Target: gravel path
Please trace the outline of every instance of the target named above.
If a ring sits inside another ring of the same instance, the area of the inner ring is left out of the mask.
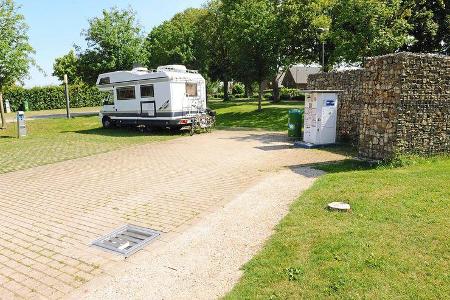
[[[203,218],[196,224],[165,240],[157,241],[155,245],[130,258],[126,266],[118,263],[110,267],[106,274],[93,280],[73,294],[70,299],[214,299],[224,296],[238,281],[242,273],[239,269],[260,250],[273,231],[274,226],[286,215],[290,205],[302,191],[310,187],[316,178],[323,173],[306,167],[296,169],[284,169],[267,175],[234,199]]]

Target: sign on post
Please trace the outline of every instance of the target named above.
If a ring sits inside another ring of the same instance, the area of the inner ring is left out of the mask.
[[[11,108],[9,100],[5,100],[5,109],[6,113],[11,113]]]
[[[24,137],[27,135],[27,131],[25,119],[25,115],[23,111],[18,111],[17,114],[17,118],[18,134],[18,138],[23,137]]]

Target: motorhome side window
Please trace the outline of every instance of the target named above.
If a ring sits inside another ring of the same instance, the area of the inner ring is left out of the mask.
[[[197,97],[198,95],[197,84],[195,83],[186,83],[186,96],[191,97]]]
[[[154,86],[152,85],[141,85],[140,89],[141,93],[141,98],[153,98],[154,96]]]
[[[135,91],[135,87],[134,86],[131,86],[127,87],[121,87],[116,89],[117,91],[117,100],[132,100],[136,99]]]

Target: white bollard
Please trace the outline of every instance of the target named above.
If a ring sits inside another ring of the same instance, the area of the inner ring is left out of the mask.
[[[18,138],[27,136],[27,131],[25,119],[25,115],[23,111],[18,111],[17,114],[17,122],[18,134]]]

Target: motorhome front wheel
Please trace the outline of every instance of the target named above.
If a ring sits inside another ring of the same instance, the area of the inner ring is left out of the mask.
[[[102,120],[102,124],[104,128],[110,128],[114,125],[113,124],[112,120],[108,117],[103,117]]]

